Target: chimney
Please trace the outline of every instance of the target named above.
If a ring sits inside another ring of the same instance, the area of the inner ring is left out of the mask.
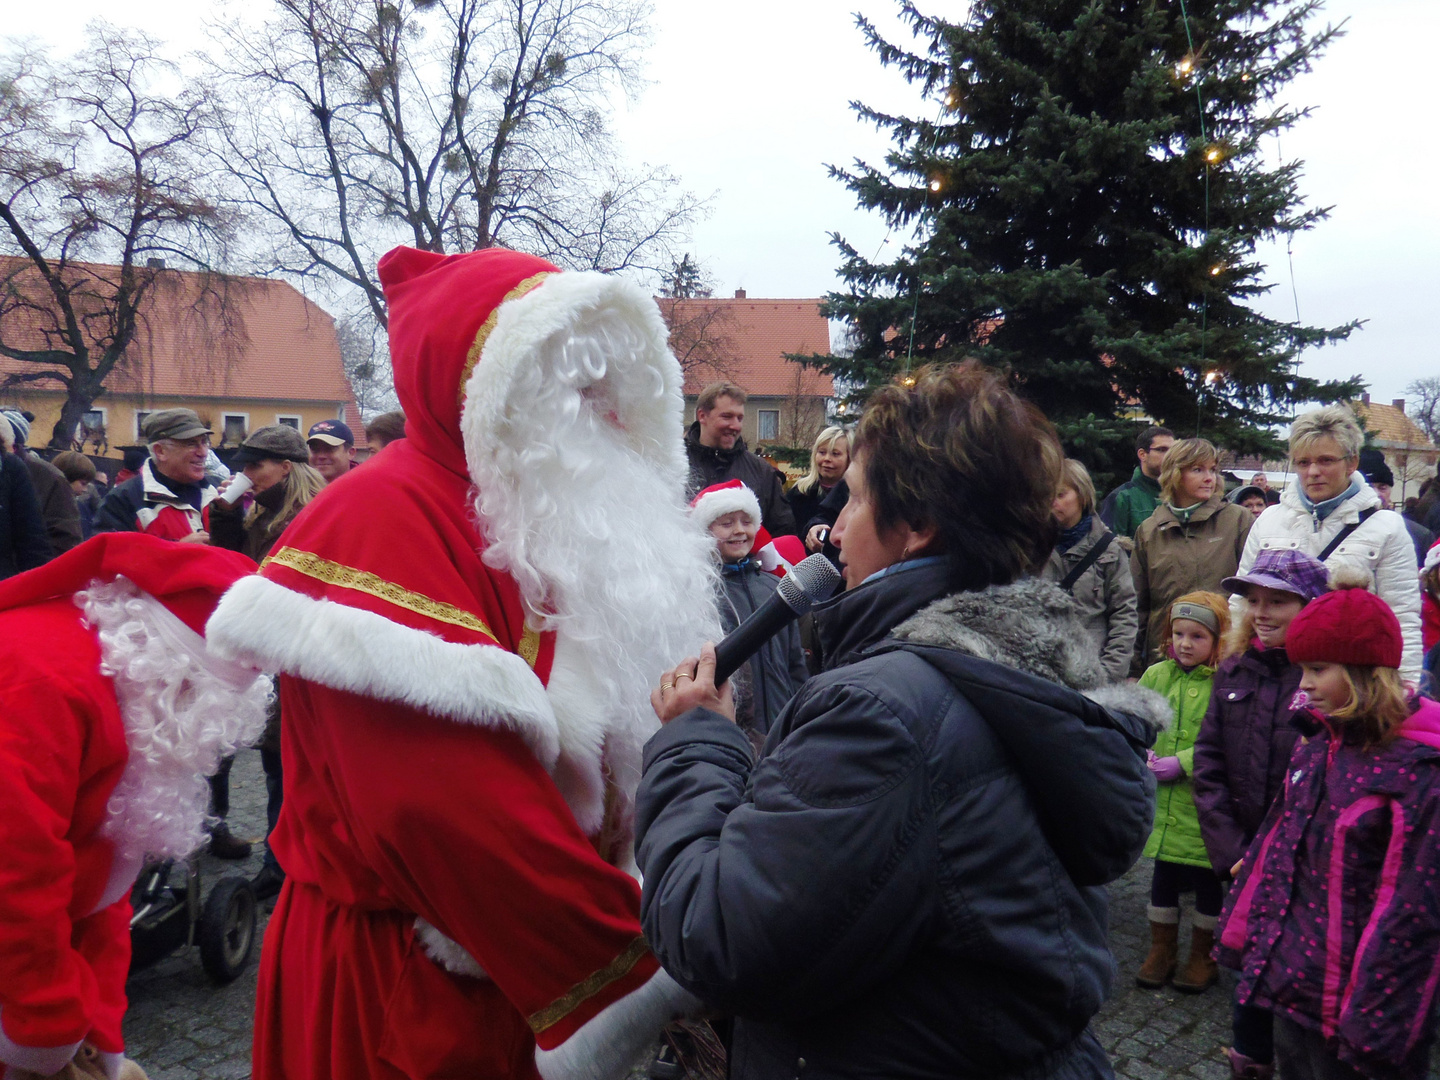
[[[736,299],[743,299],[747,298],[747,294],[745,288],[736,288],[734,295]]]
[[[146,268],[154,270],[163,270],[167,267],[164,258],[152,257],[146,260]]]
[[[1368,405],[1370,404],[1370,395],[1368,391],[1366,392],[1362,392],[1361,399],[1363,404]]]
[[[1402,398],[1398,399],[1392,399],[1392,406],[1403,413],[1405,408],[1405,399]]]

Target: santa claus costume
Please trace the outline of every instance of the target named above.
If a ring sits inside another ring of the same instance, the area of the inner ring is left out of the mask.
[[[208,791],[203,776],[262,730],[270,684],[252,668],[208,654],[201,632],[220,595],[256,565],[239,553],[169,542],[140,533],[98,536],[41,567],[0,583],[0,895],[0,1078],[50,1075],[73,1065],[84,1075],[143,1076],[123,1055],[124,986],[130,961],[129,892],[146,856],[181,857],[201,846]]]
[[[253,1065],[256,1080],[621,1076],[667,1022],[695,1004],[658,966],[641,936],[631,845],[632,802],[644,739],[658,726],[647,697],[660,671],[717,634],[708,544],[685,523],[681,379],[655,302],[632,284],[596,273],[563,273],[539,259],[498,249],[449,257],[403,248],[390,252],[378,267],[389,305],[391,357],[408,436],[323,490],[289,529],[255,578],[239,583],[219,606],[208,632],[230,654],[282,673],[284,808],[271,841],[288,876],[263,943]]]

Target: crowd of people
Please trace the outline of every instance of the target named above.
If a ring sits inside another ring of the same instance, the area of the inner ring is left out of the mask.
[[[1393,509],[1352,414],[1334,405],[1299,416],[1289,432],[1293,481],[1275,493],[1262,473],[1226,494],[1214,445],[1154,427],[1140,433],[1134,475],[1103,499],[1042,414],[976,363],[929,367],[874,393],[855,428],[826,427],[794,484],[744,444],[745,390],[728,382],[706,388],[685,430],[680,373],[652,299],[625,282],[497,249],[451,256],[400,248],[381,261],[401,417],[376,418],[363,463],[343,422],[253,430],[222,466],[196,413],[164,409],[144,419],[147,455],[97,499],[95,462],[76,454],[33,465],[24,414],[4,412],[0,569],[0,1076],[144,1077],[122,1045],[129,889],[145,856],[249,853],[225,827],[228,762],[239,746],[260,745],[269,798],[266,858],[254,891],[276,899],[261,958],[252,1071],[257,1078],[527,1077],[619,1080],[675,1020],[704,1018],[734,1077],[1110,1077],[1110,1064],[1090,1024],[1113,984],[1106,885],[1151,856],[1150,951],[1132,977],[1143,986],[1208,993],[1222,965],[1237,971],[1229,1061],[1237,1080],[1419,1080],[1428,1070],[1439,979],[1440,708],[1421,689],[1440,636],[1440,556],[1417,529],[1440,503],[1434,482],[1406,519]],[[844,587],[717,683],[714,641],[766,604],[796,562],[817,551],[836,562]],[[1194,894],[1188,951],[1180,949],[1181,904]]]

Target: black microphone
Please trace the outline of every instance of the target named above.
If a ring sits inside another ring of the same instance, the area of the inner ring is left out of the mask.
[[[840,583],[841,575],[831,562],[821,553],[816,553],[799,562],[780,580],[778,589],[750,616],[716,645],[715,685],[723,683],[766,642],[791,622],[808,612],[814,604],[829,597]]]

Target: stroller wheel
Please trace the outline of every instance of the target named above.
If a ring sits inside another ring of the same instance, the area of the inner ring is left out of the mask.
[[[231,875],[217,882],[206,900],[197,929],[197,936],[203,967],[213,980],[222,984],[231,982],[241,974],[248,964],[254,944],[256,927],[256,900],[248,879]]]

